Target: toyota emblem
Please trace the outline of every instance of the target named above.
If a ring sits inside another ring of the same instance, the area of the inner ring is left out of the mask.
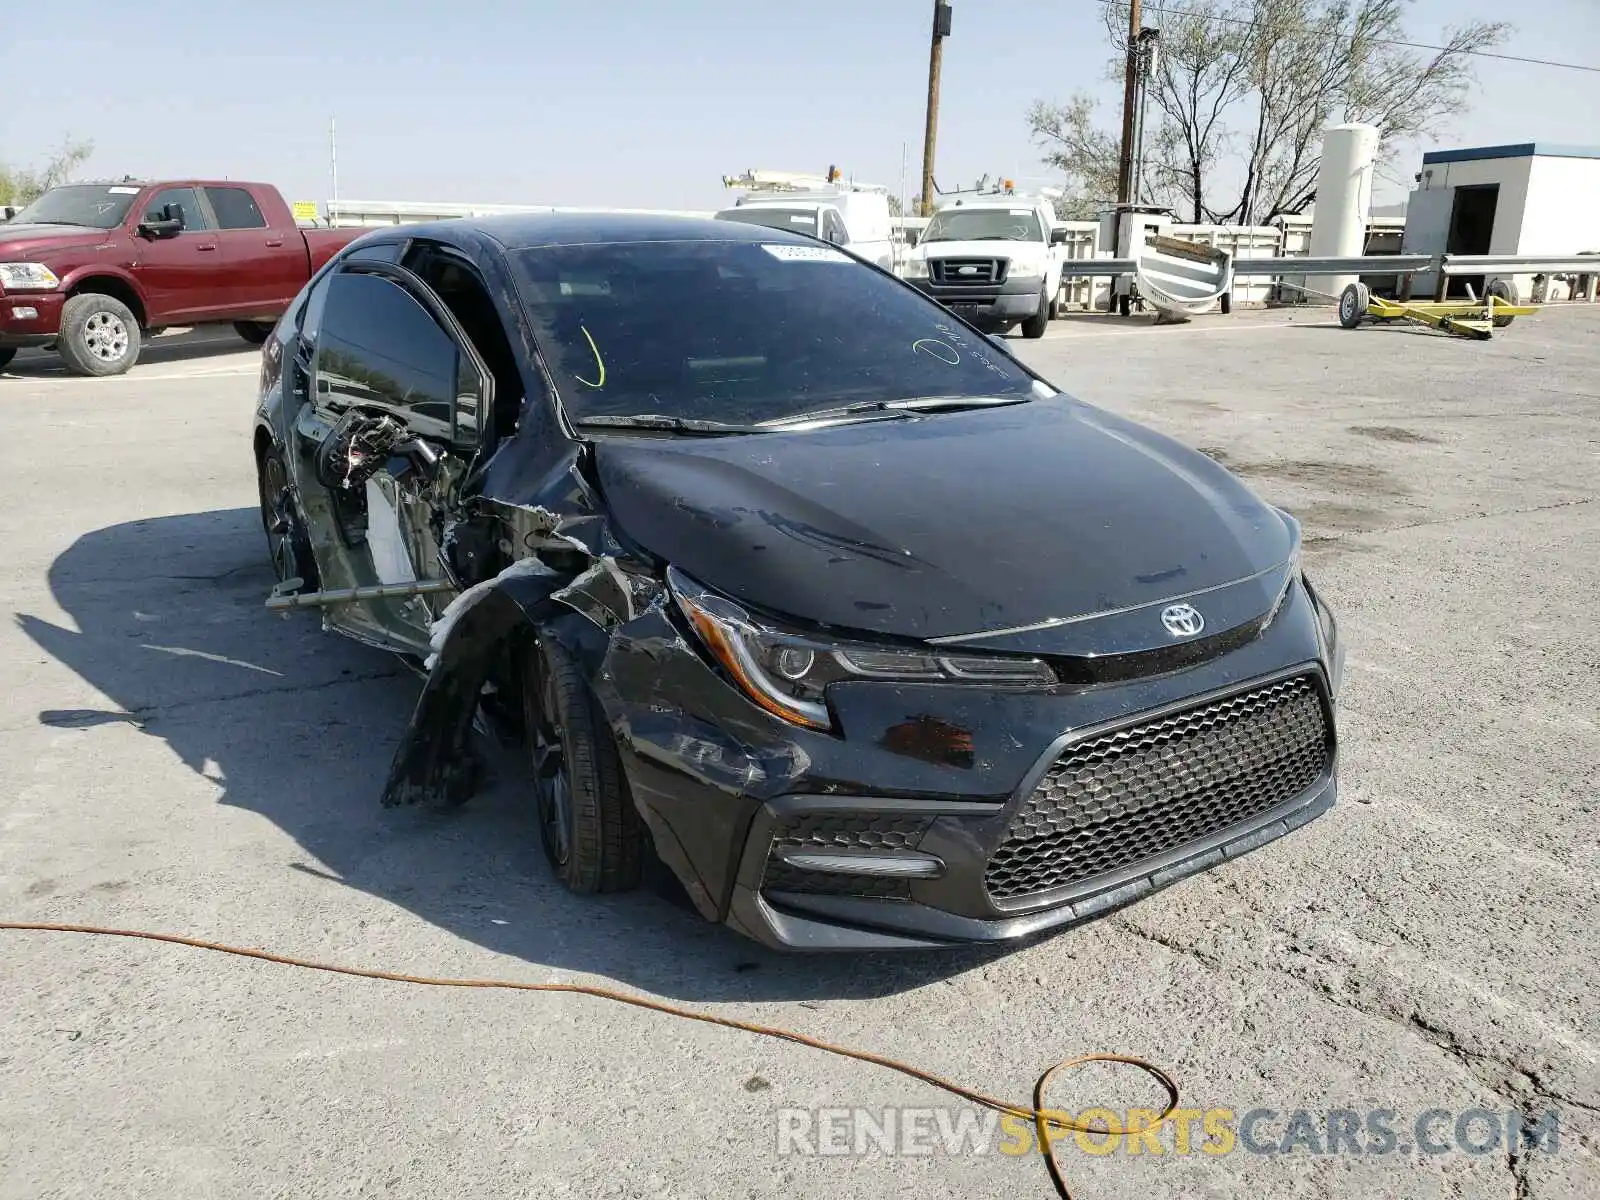
[[[1165,607],[1160,615],[1163,626],[1173,637],[1191,637],[1201,632],[1204,627],[1204,618],[1195,607],[1187,603],[1178,603]]]

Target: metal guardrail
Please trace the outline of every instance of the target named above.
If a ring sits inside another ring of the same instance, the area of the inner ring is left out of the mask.
[[[1568,257],[1497,255],[1468,255],[1448,254],[1443,257],[1439,269],[1447,276],[1510,274],[1577,274],[1600,275],[1600,255]]]
[[[1378,255],[1342,257],[1277,256],[1253,258],[1234,258],[1232,266],[1234,276],[1269,277],[1286,275],[1397,274],[1413,274],[1434,268],[1437,260],[1431,255]],[[1070,259],[1063,263],[1062,276],[1072,278],[1102,277],[1134,274],[1137,265],[1134,259],[1101,258],[1097,259]],[[1596,259],[1594,269],[1600,273],[1600,259]],[[1484,273],[1480,270],[1460,273]]]

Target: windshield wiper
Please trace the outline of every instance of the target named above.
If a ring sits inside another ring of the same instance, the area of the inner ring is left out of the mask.
[[[761,432],[758,426],[735,424],[703,419],[686,418],[656,414],[635,414],[631,415],[599,415],[574,421],[576,428],[607,428],[655,430],[689,435],[712,436]]]
[[[906,414],[1004,406],[1029,402],[1029,396],[927,396],[888,401],[879,400],[855,402],[847,405],[810,411],[761,422],[760,428],[781,428],[818,421],[825,421],[875,413],[890,417]]]

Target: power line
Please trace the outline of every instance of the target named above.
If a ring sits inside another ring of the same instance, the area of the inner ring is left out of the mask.
[[[1372,43],[1421,50],[1458,53],[1471,56],[1525,64],[1600,74],[1600,66],[1563,62],[1482,50],[1456,49],[1446,46],[1393,39],[1369,38]],[[1144,11],[1216,22],[1255,27],[1256,21],[1210,13],[1201,13],[1146,4]],[[1280,27],[1283,32],[1313,34],[1326,32],[1301,26]],[[1125,7],[1127,0],[1099,0],[1100,4],[1110,7]],[[1342,32],[1336,35],[1353,42],[1358,39]]]

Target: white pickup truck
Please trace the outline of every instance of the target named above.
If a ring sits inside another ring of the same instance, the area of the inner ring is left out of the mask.
[[[906,280],[966,319],[992,332],[1003,333],[1020,324],[1025,338],[1040,338],[1057,312],[1066,229],[1056,229],[1052,204],[1046,199],[1003,193],[988,193],[942,200],[906,262],[904,273]]]
[[[715,213],[717,218],[797,231],[828,240],[849,253],[890,271],[894,267],[895,249],[887,192],[877,189],[855,189],[843,186],[812,190],[752,194],[741,197],[735,206]]]

